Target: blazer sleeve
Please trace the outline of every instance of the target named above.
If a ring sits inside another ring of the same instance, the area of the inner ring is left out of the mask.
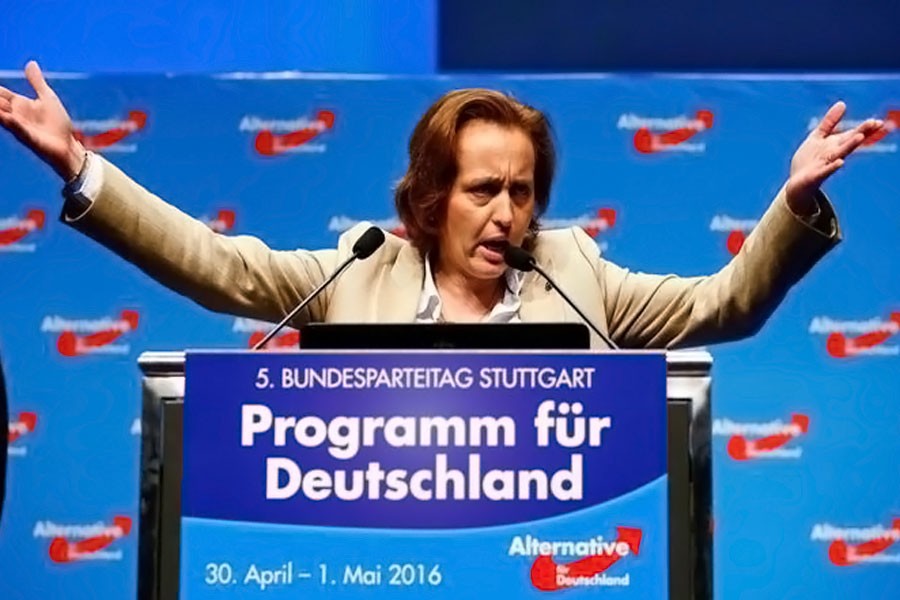
[[[206,225],[165,202],[142,187],[109,162],[100,158],[103,169],[103,184],[98,195],[88,210],[71,220],[63,214],[62,221],[87,235],[127,260],[164,285],[211,310],[268,321],[279,321],[304,297],[323,281],[337,264],[337,250],[306,251],[275,251],[253,236],[224,236],[213,231]],[[329,295],[327,290],[308,306],[305,315],[297,316],[300,322],[325,320]]]
[[[679,348],[728,341],[750,336],[759,330],[794,284],[841,239],[833,209],[823,194],[819,196],[820,215],[813,224],[795,214],[788,208],[783,187],[738,253],[724,268],[711,276],[689,277],[635,273],[600,258],[595,248],[595,270],[605,291],[604,304],[611,338],[624,348]],[[594,247],[593,241],[584,234],[585,239]]]

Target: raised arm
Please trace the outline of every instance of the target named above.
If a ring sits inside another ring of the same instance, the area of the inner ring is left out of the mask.
[[[53,169],[66,184],[72,184],[86,166],[97,171],[92,180],[100,182],[88,207],[73,212],[69,206],[62,219],[131,262],[168,287],[213,310],[276,322],[323,280],[336,264],[338,250],[280,252],[271,250],[258,239],[248,236],[224,237],[147,191],[98,155],[86,163],[87,153],[75,136],[71,120],[64,106],[44,78],[37,63],[29,62],[24,72],[36,95],[32,100],[0,86],[0,124]],[[300,320],[324,321],[329,297],[327,292],[313,303]]]
[[[674,275],[655,275],[633,272],[602,259],[596,261],[597,274],[605,287],[605,309],[611,336],[620,346],[634,348],[672,348],[701,345],[739,339],[753,334],[763,325],[790,289],[840,239],[837,228],[827,234],[813,227],[789,210],[783,188],[735,257],[716,274],[698,277],[682,277]],[[834,215],[823,197],[819,202],[826,217]]]
[[[610,334],[621,346],[668,348],[700,345],[736,339],[754,334],[769,317],[788,291],[839,239],[839,231],[833,209],[819,189],[824,180],[843,166],[845,159],[868,138],[881,134],[884,124],[877,120],[869,120],[845,132],[837,132],[837,126],[847,107],[839,101],[829,109],[822,121],[800,146],[793,157],[788,180],[753,232],[730,263],[713,276],[688,278],[634,273],[598,258],[596,264],[597,275],[605,285],[605,307]],[[580,244],[584,253],[585,243],[583,239]]]

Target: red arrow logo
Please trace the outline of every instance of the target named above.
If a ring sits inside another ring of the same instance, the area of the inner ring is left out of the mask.
[[[847,338],[842,332],[831,332],[826,339],[826,352],[834,358],[847,358],[858,354],[866,349],[874,347],[883,343],[900,331],[900,311],[891,314],[889,319],[895,326],[864,333],[852,338]]]
[[[791,423],[782,433],[775,434],[754,440],[749,440],[741,435],[732,436],[727,443],[727,452],[733,459],[744,461],[774,450],[783,446],[793,439],[808,432],[809,422],[809,417],[802,414],[792,414]]]
[[[596,214],[596,223],[592,223],[583,227],[583,229],[590,237],[595,238],[600,232],[613,227],[615,224],[617,214],[615,208],[600,208]]]
[[[729,252],[733,255],[738,254],[746,239],[747,235],[744,231],[738,230],[732,230],[729,234],[726,240],[726,246]]]
[[[631,553],[638,555],[643,532],[638,528],[622,527],[617,527],[618,538],[608,545],[609,551],[598,555],[589,556],[564,565],[556,563],[553,557],[549,555],[541,555],[536,558],[531,568],[531,580],[534,587],[542,591],[555,591],[571,587],[571,585],[558,583],[558,575],[570,578],[589,578],[606,571],[623,557],[613,549],[622,541],[630,548]]]
[[[828,554],[830,561],[837,566],[851,566],[864,562],[866,558],[879,554],[894,544],[900,536],[900,518],[893,519],[892,530],[898,535],[892,536],[882,536],[857,545],[851,545],[840,539],[833,541],[829,547]]]
[[[268,342],[263,348],[268,350],[275,349],[296,349],[299,347],[300,335],[299,331],[289,330],[277,336]],[[256,331],[251,334],[248,341],[248,348],[253,348],[258,342],[264,338],[267,332],[261,331]]]
[[[43,210],[37,209],[31,209],[26,215],[19,225],[5,230],[0,230],[0,246],[10,245],[19,241],[33,231],[37,229],[42,229],[45,222],[45,214]]]
[[[57,537],[52,540],[49,547],[49,556],[54,563],[69,563],[77,560],[83,556],[91,554],[107,547],[115,541],[129,534],[132,526],[132,520],[125,516],[115,516],[113,520],[113,525],[107,533],[75,542],[71,542],[63,537]]]
[[[8,440],[10,445],[26,434],[34,431],[37,420],[37,415],[33,412],[20,412],[17,421],[10,421],[8,428]]]
[[[120,127],[113,128],[96,134],[88,135],[78,129],[74,133],[75,137],[89,150],[99,151],[121,141],[133,133],[140,130],[146,125],[147,119],[147,115],[144,111],[134,111],[128,112],[128,117]]]
[[[675,146],[688,140],[703,130],[710,129],[713,125],[713,113],[708,110],[698,110],[695,115],[698,123],[692,126],[684,127],[661,133],[652,133],[648,127],[641,127],[635,132],[633,142],[636,149],[641,153],[648,154],[664,151],[668,147]]]
[[[57,348],[62,356],[73,357],[90,353],[94,349],[111,344],[125,333],[135,330],[139,321],[139,314],[133,310],[123,310],[120,317],[127,325],[127,329],[119,328],[111,328],[86,335],[80,336],[71,331],[62,331],[57,340]]]
[[[206,223],[214,231],[218,233],[224,233],[233,229],[236,221],[236,214],[234,210],[228,209],[222,209],[218,211],[216,218]]]
[[[865,146],[870,146],[880,141],[890,133],[899,127],[900,127],[900,110],[889,110],[884,121],[885,127],[877,134],[866,139],[863,144]]]
[[[542,221],[541,227],[545,229],[563,229],[573,227],[579,227],[592,238],[596,238],[601,233],[613,227],[617,220],[617,213],[616,209],[609,207],[603,207],[596,210],[595,215],[585,214],[576,217],[562,218],[548,218]]]
[[[333,112],[321,109],[316,116],[317,126],[311,126],[284,134],[276,134],[269,130],[259,131],[255,139],[255,147],[258,153],[264,156],[275,156],[308,142],[315,138],[324,131],[330,130],[334,126],[335,116]]]

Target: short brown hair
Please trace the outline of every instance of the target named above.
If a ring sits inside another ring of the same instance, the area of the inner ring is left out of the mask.
[[[549,121],[542,112],[498,91],[474,88],[457,90],[446,93],[429,108],[416,125],[409,142],[409,168],[396,187],[394,196],[397,213],[406,230],[409,240],[423,254],[434,248],[440,226],[446,214],[446,201],[457,176],[458,133],[465,123],[477,119],[521,129],[531,138],[535,154],[535,214],[530,227],[529,243],[537,231],[537,220],[545,211],[548,205],[556,159]]]

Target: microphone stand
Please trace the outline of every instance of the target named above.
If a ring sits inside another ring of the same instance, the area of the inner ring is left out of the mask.
[[[601,331],[577,305],[535,261],[530,264],[534,270],[538,272],[575,311],[590,328],[612,349],[618,350],[619,348],[608,336]]]
[[[260,349],[274,337],[297,313],[308,305],[311,301],[317,297],[322,290],[332,282],[349,267],[349,265],[359,257],[359,253],[356,252],[346,259],[329,277],[318,286],[299,304],[289,313],[257,343],[251,349],[255,351]]]

